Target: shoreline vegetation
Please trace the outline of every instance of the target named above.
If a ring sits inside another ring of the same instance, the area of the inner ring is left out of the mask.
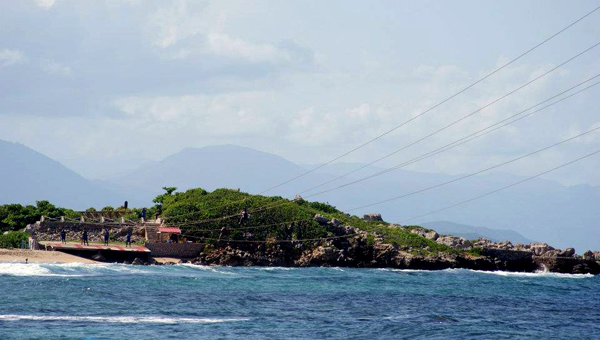
[[[600,274],[600,252],[586,251],[583,256],[576,255],[574,248],[556,249],[544,243],[516,244],[509,242],[492,242],[486,239],[469,240],[451,235],[440,235],[433,230],[413,225],[407,226],[388,223],[378,213],[366,214],[361,217],[347,214],[326,203],[305,201],[300,196],[293,200],[249,194],[230,189],[218,189],[211,192],[198,188],[179,193],[172,186],[154,199],[155,206],[145,208],[147,216],[160,216],[165,226],[176,226],[181,229],[183,242],[200,244],[199,253],[195,258],[139,261],[135,264],[169,264],[183,262],[205,265],[246,266],[282,266],[286,267],[331,266],[366,268],[435,269],[461,268],[492,271],[497,270],[528,272],[544,270],[563,273]],[[99,210],[91,208],[84,212],[77,212],[70,209],[58,208],[46,201],[39,201],[36,206],[6,205],[0,207],[0,228],[4,233],[3,237],[13,241],[0,243],[0,247],[18,247],[17,243],[24,233],[20,230],[36,233],[39,241],[58,241],[60,229],[68,225],[68,238],[73,239],[86,225],[78,222],[84,216],[99,216],[118,233],[111,235],[111,243],[121,244],[127,228],[131,228],[138,244],[142,241],[141,227],[119,227],[117,220],[141,220],[143,209],[134,209],[105,207]],[[0,261],[22,254],[15,250],[0,250]],[[102,241],[102,225],[90,233],[90,242]],[[239,212],[246,208],[250,215],[247,220],[239,221]],[[83,262],[64,257],[64,261]],[[37,257],[45,261],[45,256],[35,253]],[[224,227],[228,230],[226,235],[220,234]],[[53,254],[46,258],[59,258]],[[28,260],[35,263],[35,256]],[[76,221],[66,223],[57,220]]]

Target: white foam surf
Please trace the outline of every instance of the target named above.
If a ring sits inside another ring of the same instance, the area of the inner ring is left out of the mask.
[[[0,263],[0,275],[21,276],[37,276],[60,277],[76,277],[100,275],[104,275],[108,273],[143,273],[143,270],[136,267],[118,264],[95,264],[73,263],[31,263],[27,264],[20,262],[18,263],[12,262]]]
[[[36,321],[56,321],[79,322],[110,323],[151,323],[168,324],[191,323],[212,323],[235,322],[248,321],[248,318],[187,318],[171,317],[149,316],[142,317],[132,316],[71,316],[27,315],[4,314],[6,315],[0,315],[0,320],[5,321],[19,321],[23,320]]]
[[[467,271],[477,273],[507,277],[518,277],[541,278],[553,278],[576,279],[581,279],[595,277],[591,274],[569,274],[549,272],[545,271],[531,272],[520,272],[498,271],[483,271],[479,270],[459,269],[447,269],[443,271],[452,272]]]

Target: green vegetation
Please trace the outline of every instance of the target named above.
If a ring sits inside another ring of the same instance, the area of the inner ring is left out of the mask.
[[[322,226],[312,220],[315,214],[320,214],[329,219],[335,218],[346,224],[364,231],[376,233],[382,237],[385,243],[414,247],[422,253],[430,253],[447,252],[458,253],[462,251],[440,244],[409,231],[419,226],[412,226],[405,228],[390,227],[388,223],[380,221],[366,221],[361,218],[347,214],[326,203],[288,200],[280,197],[267,197],[247,194],[238,190],[218,189],[210,193],[202,189],[193,189],[182,193],[164,188],[167,192],[154,201],[163,205],[163,216],[170,225],[180,225],[182,232],[190,238],[218,238],[220,229],[224,226],[231,228],[231,239],[257,240],[280,239],[287,236],[282,233],[282,226],[288,226],[296,220],[291,239],[321,238],[333,235],[326,226]],[[242,227],[248,229],[238,230],[238,215],[244,207],[248,208],[252,218]],[[375,242],[375,236],[367,235],[367,243],[372,246]],[[234,216],[228,219],[218,219],[224,216]],[[273,205],[273,209],[259,210]],[[199,220],[206,222],[194,223]]]
[[[37,201],[35,206],[29,205],[25,206],[18,204],[14,204],[0,205],[0,231],[13,231],[23,229],[27,224],[31,224],[39,221],[42,215],[53,218],[57,218],[61,216],[72,218],[78,217],[78,214],[72,210],[63,208],[59,208],[51,204],[47,201]]]
[[[22,240],[27,242],[29,238],[29,234],[24,232],[16,231],[11,231],[6,234],[0,235],[0,248],[20,248]]]
[[[383,242],[408,247],[420,254],[435,254],[439,252],[456,253],[463,253],[463,251],[440,244],[409,231],[420,226],[405,226],[400,228],[381,221],[366,221],[361,218],[344,213],[328,203],[313,202],[255,195],[229,189],[218,189],[212,192],[199,188],[177,193],[177,187],[164,187],[165,192],[154,199],[155,206],[146,208],[147,218],[152,220],[158,212],[165,219],[167,225],[178,226],[182,229],[183,236],[190,240],[204,239],[209,243],[218,238],[222,227],[227,227],[230,231],[229,237],[234,240],[247,240],[314,239],[333,236],[331,228],[320,224],[312,219],[317,213],[329,219],[336,218],[344,224],[372,233],[367,236],[367,244],[375,245],[375,233],[382,238]],[[69,209],[55,207],[47,201],[39,201],[36,206],[23,206],[16,204],[0,206],[0,230],[18,230],[39,220],[42,215],[55,218],[62,216],[73,219],[79,218],[79,213]],[[137,221],[142,216],[142,209],[137,208],[131,209],[104,207],[101,212],[92,207],[85,211],[89,214],[102,214],[109,218],[124,218]],[[250,217],[243,225],[239,225],[240,211],[245,208],[249,209]],[[469,252],[476,256],[478,250],[474,249]]]

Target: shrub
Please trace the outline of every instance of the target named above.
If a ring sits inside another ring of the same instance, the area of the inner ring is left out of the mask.
[[[11,231],[13,232],[9,232],[6,234],[0,235],[0,248],[20,248],[22,239],[23,240],[28,241],[30,235],[28,233],[16,231]]]

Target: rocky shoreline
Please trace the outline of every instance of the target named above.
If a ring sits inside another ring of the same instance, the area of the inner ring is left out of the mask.
[[[336,219],[329,219],[317,214],[313,219],[326,228],[334,239],[311,242],[294,241],[289,239],[284,242],[237,242],[233,240],[224,240],[210,244],[198,244],[199,256],[180,260],[200,265],[218,266],[262,266],[307,267],[321,266],[330,267],[384,268],[437,270],[461,268],[488,271],[534,272],[541,271],[574,274],[600,274],[600,252],[587,251],[581,256],[576,254],[574,248],[556,249],[545,243],[513,244],[508,241],[496,243],[482,238],[473,241],[450,235],[440,235],[435,231],[415,226],[411,227],[389,224],[387,228],[395,228],[415,237],[432,246],[436,244],[443,246],[443,252],[422,244],[412,245],[385,242],[385,237],[376,232],[370,232],[344,224]],[[60,230],[66,230],[68,236],[76,237],[82,227],[76,223],[43,223],[28,227],[34,229],[41,239],[58,240]],[[136,241],[143,242],[143,228],[111,226],[110,231],[118,240],[131,231]],[[100,239],[104,226],[95,226],[89,230],[91,240]],[[136,259],[132,264],[162,264],[150,258],[149,260]],[[383,222],[379,214],[364,215],[365,220]]]
[[[340,239],[328,241],[326,245],[307,247],[300,243],[285,243],[273,244],[268,247],[263,244],[253,245],[225,242],[219,247],[206,247],[200,256],[190,261],[192,264],[204,265],[239,266],[273,266],[296,267],[324,266],[329,267],[382,268],[436,270],[459,268],[488,271],[501,271],[528,272],[545,271],[574,274],[600,274],[600,253],[586,252],[584,257],[576,255],[574,249],[558,250],[544,243],[535,243],[527,245],[513,245],[509,242],[495,243],[485,239],[480,239],[474,242],[453,236],[440,236],[434,231],[418,228],[411,229],[411,232],[428,238],[457,249],[457,253],[428,253],[428,249],[419,249],[415,247],[384,243],[380,237],[375,237],[374,242],[370,242],[366,232],[347,226],[334,227],[337,235],[356,235]],[[347,256],[342,258],[340,249],[347,249]],[[477,249],[476,253],[463,251],[458,250]],[[390,226],[400,228],[401,226]],[[424,250],[426,254],[420,253]]]

